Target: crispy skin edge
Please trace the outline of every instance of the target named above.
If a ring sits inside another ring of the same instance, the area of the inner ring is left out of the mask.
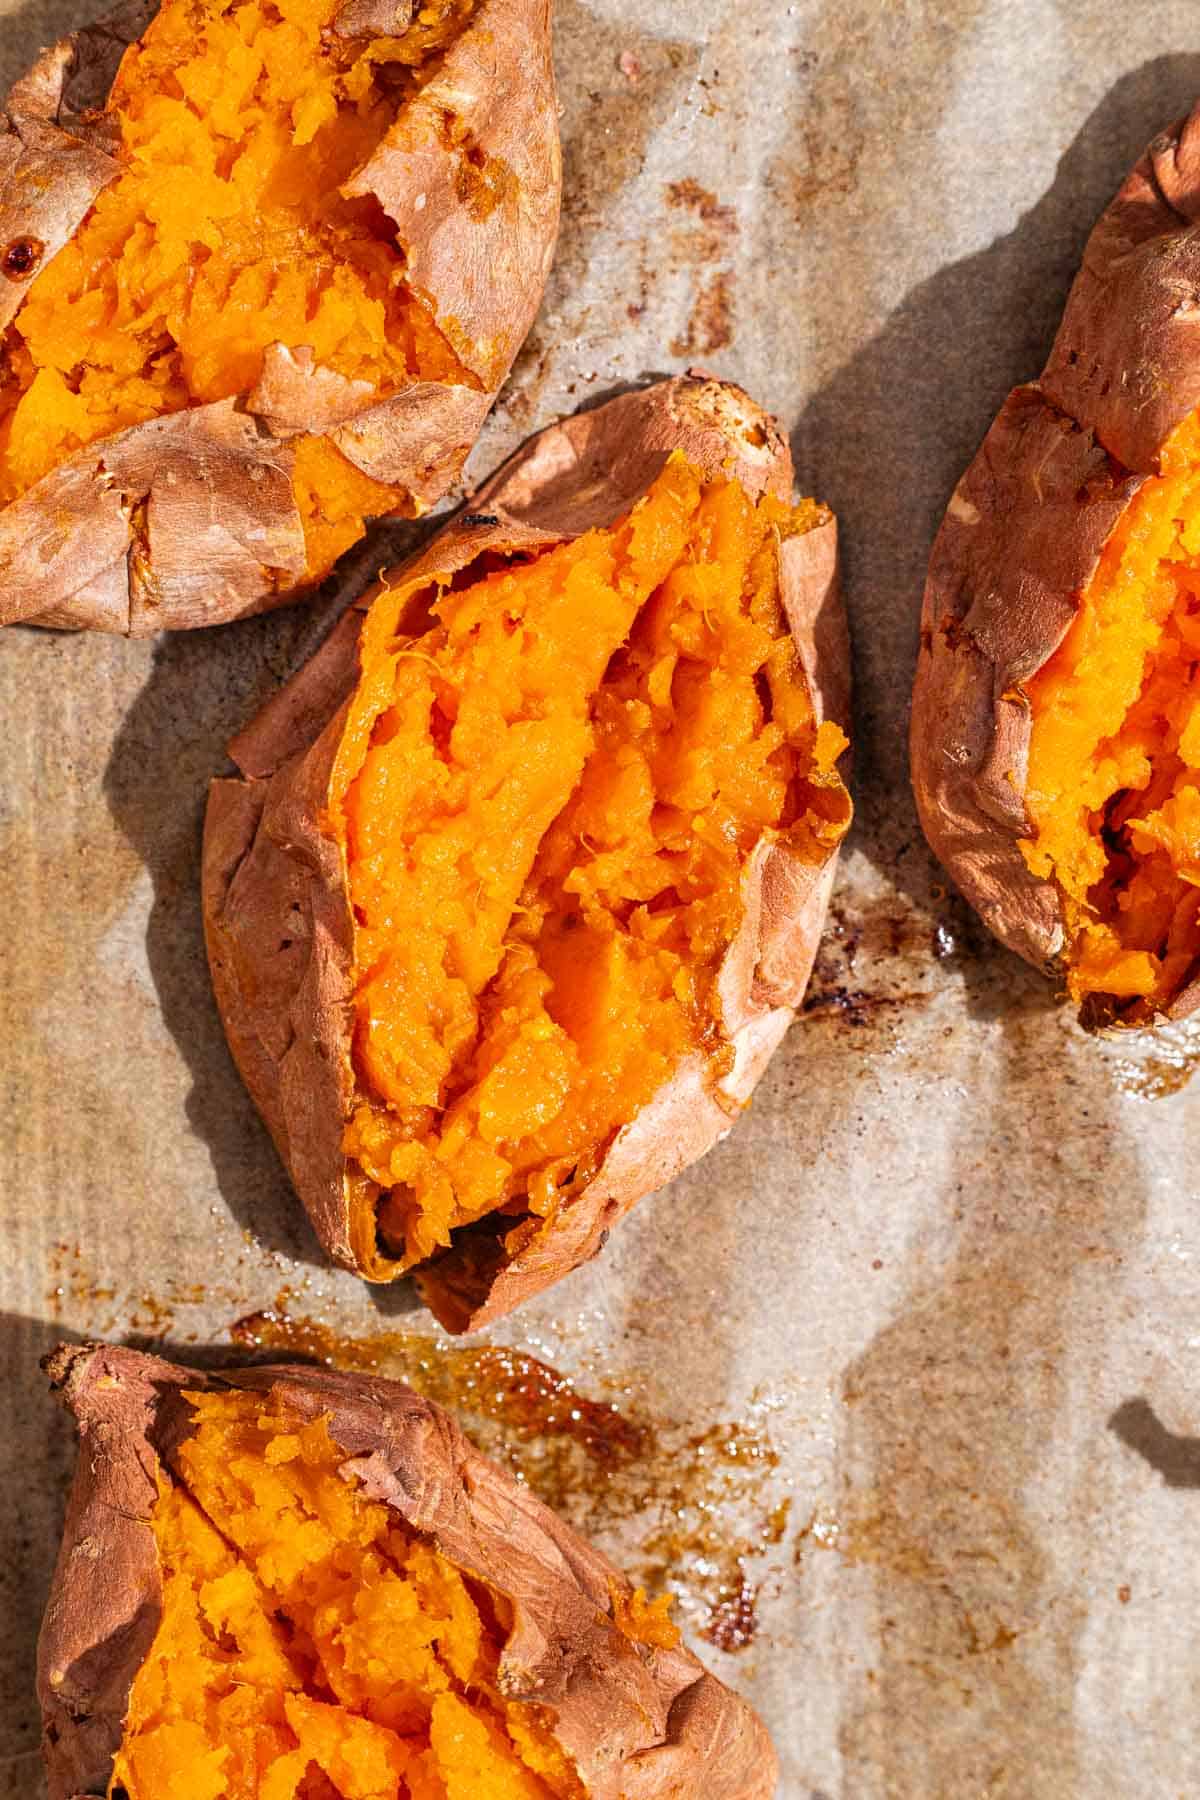
[[[353,1100],[350,1008],[353,932],[339,848],[320,830],[320,811],[340,733],[339,711],[355,680],[353,613],[317,656],[230,746],[242,777],[217,781],[210,790],[203,859],[203,912],[214,988],[232,1052],[329,1255],[372,1280],[392,1280],[401,1269],[362,1237],[340,1143]],[[599,1250],[615,1220],[726,1134],[799,1005],[815,954],[836,864],[836,851],[818,867],[804,863],[775,835],[747,858],[743,923],[721,969],[721,999],[734,1067],[719,1081],[701,1059],[687,1066],[615,1141],[592,1184],[544,1225],[527,1251],[510,1260],[494,1233],[469,1231],[419,1277],[425,1300],[449,1330],[476,1329],[540,1291]],[[791,457],[777,426],[738,389],[695,372],[652,385],[550,427],[517,452],[413,562],[386,579],[414,591],[438,572],[465,568],[486,550],[512,550],[564,540],[597,523],[609,523],[645,492],[673,450],[681,447],[704,470],[735,472],[751,492],[791,493]],[[837,579],[836,526],[831,518],[785,546],[781,572],[785,606],[818,713],[848,726],[849,646]],[[285,913],[299,928],[280,930]]]
[[[612,1588],[628,1595],[631,1586],[613,1566],[505,1472],[472,1448],[450,1416],[400,1383],[295,1364],[198,1372],[137,1351],[89,1342],[61,1347],[46,1360],[47,1373],[80,1427],[80,1453],[39,1647],[38,1682],[50,1800],[105,1794],[121,1738],[129,1693],[161,1618],[161,1581],[150,1520],[160,1474],[169,1468],[191,1425],[183,1391],[238,1387],[275,1393],[310,1418],[328,1415],[332,1435],[368,1494],[392,1507],[456,1566],[512,1601],[513,1626],[502,1653],[499,1684],[508,1697],[538,1706],[595,1800],[669,1800],[699,1782],[715,1800],[769,1800],[776,1784],[777,1764],[764,1727],[749,1706],[705,1671],[690,1652],[633,1645],[611,1620]]]
[[[1077,598],[1138,482],[1116,470],[1094,439],[1049,404],[1039,386],[1032,384],[1011,393],[951,501],[934,544],[925,591],[910,740],[912,781],[921,822],[934,852],[998,937],[1037,967],[1051,973],[1062,946],[1063,928],[1056,888],[1032,875],[1018,845],[1029,829],[1024,803],[1031,713],[1020,686],[1058,647],[1074,616]]]
[[[329,372],[286,356],[271,364],[254,393],[128,428],[71,456],[0,513],[0,624],[20,622],[137,636],[222,623],[290,602],[305,590],[303,531],[291,489],[289,440],[311,420],[354,463],[378,479],[408,488],[419,510],[432,505],[455,479],[537,310],[556,242],[561,190],[561,162],[550,41],[550,0],[480,0],[478,11],[356,181],[358,192],[385,190],[415,285],[479,387],[419,383],[383,400],[365,400]],[[125,47],[145,30],[157,8],[143,0],[126,0],[110,16],[48,49],[7,95],[0,137],[0,241],[29,235],[53,254],[71,238],[98,193],[118,172],[105,119],[87,110],[104,104]],[[505,173],[485,207],[460,178],[470,155]],[[438,133],[445,107],[462,127],[462,143],[446,150]],[[17,311],[25,286],[4,282],[0,324]],[[236,434],[226,414],[240,413]]]
[[[1162,445],[1200,402],[1200,358],[1195,351],[1195,295],[1200,285],[1200,102],[1190,115],[1154,139],[1091,233],[1041,381],[1012,390],[950,501],[932,550],[924,596],[910,738],[911,780],[926,839],[949,874],[1000,941],[1053,978],[1063,977],[1064,924],[1057,885],[1032,876],[1018,845],[1030,828],[1024,801],[1032,721],[1021,685],[1048,661],[1066,634],[1109,536],[1144,478],[1157,472]],[[1181,1018],[1200,1005],[1200,983],[1193,974],[1167,1010]],[[1090,1027],[1120,1025],[1120,1009],[1091,1005],[1080,1015]]]

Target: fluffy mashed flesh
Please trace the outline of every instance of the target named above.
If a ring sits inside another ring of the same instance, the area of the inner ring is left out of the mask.
[[[109,1794],[135,1800],[508,1800],[575,1800],[584,1790],[534,1709],[503,1699],[497,1689],[502,1606],[339,1471],[345,1457],[331,1439],[326,1419],[305,1423],[276,1400],[240,1393],[190,1395],[196,1427],[177,1455],[178,1481],[162,1481],[152,1523],[163,1581],[163,1615],[150,1651],[134,1681]]]
[[[1035,830],[1022,849],[1033,873],[1058,883],[1067,927],[1068,984],[1077,1002],[1100,996],[1132,1019],[1150,1016],[1179,993],[1200,954],[1200,423],[1195,415],[1179,427],[1163,451],[1160,474],[1143,482],[1106,545],[1071,629],[1057,652],[1025,687],[1033,710],[1026,804]]]
[[[402,630],[411,595],[383,592],[363,625],[362,668],[331,780],[331,827],[342,836],[355,923],[354,1067],[360,1099],[344,1138],[370,1240],[411,1265],[450,1243],[452,1231],[495,1212],[510,1214],[509,1251],[594,1175],[613,1139],[693,1052],[703,1051],[717,1075],[727,1064],[716,985],[721,962],[742,921],[741,882],[748,854],[764,834],[779,834],[812,862],[823,862],[845,833],[851,807],[835,763],[847,740],[832,722],[818,723],[780,601],[780,543],[828,516],[814,503],[752,502],[736,481],[707,481],[676,452],[646,496],[617,524],[438,591],[427,631]]]
[[[106,108],[119,129],[119,174],[100,195],[71,241],[38,274],[5,337],[0,402],[0,503],[10,503],[78,449],[125,428],[184,408],[248,393],[259,379],[267,346],[311,347],[316,363],[386,395],[418,379],[473,383],[406,282],[404,261],[389,221],[373,198],[346,199],[338,190],[382,142],[405,96],[465,23],[475,0],[429,0],[401,38],[343,39],[330,29],[342,0],[166,0],[141,40],[126,51]],[[365,518],[408,507],[407,494],[366,477],[323,436],[293,439],[293,489],[305,532],[309,579],[318,579],[363,531]]]

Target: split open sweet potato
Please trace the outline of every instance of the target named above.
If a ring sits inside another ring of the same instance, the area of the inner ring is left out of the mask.
[[[552,255],[561,182],[546,0],[165,0],[136,0],[51,49],[7,97],[0,166],[0,619],[135,633],[216,623],[279,604],[320,581],[374,515],[421,512],[452,482],[534,316]]]
[[[1042,378],[1013,391],[951,501],[932,553],[911,730],[913,782],[925,831],[946,868],[1002,941],[1065,985],[1089,1025],[1141,1025],[1190,1013],[1200,1001],[1200,345],[1195,336],[1200,281],[1200,109],[1153,142],[1093,231]]]
[[[774,423],[739,390],[703,377],[661,381],[536,436],[408,566],[390,573],[231,749],[242,776],[213,784],[204,841],[204,908],[214,987],[233,1052],[329,1254],[374,1281],[416,1269],[428,1304],[455,1331],[498,1316],[596,1253],[623,1212],[709,1148],[733,1123],[792,1017],[808,978],[851,805],[836,766],[845,742],[848,665],[832,516],[815,502],[791,503],[791,459]]]
[[[681,1800],[770,1800],[777,1772],[771,1745],[757,1716],[684,1650],[668,1616],[516,1481],[472,1448],[449,1416],[399,1383],[296,1365],[199,1373],[129,1349],[64,1345],[47,1366],[79,1424],[81,1451],[39,1646],[38,1679],[50,1800],[122,1795],[128,1800]]]

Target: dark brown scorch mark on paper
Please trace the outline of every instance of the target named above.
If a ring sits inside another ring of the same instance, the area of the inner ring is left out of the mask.
[[[692,307],[684,333],[672,340],[670,347],[672,355],[679,357],[711,354],[730,345],[734,337],[733,314],[733,274],[722,270],[700,288]]]
[[[736,211],[689,176],[667,184],[666,199],[671,210],[689,215],[687,226],[673,229],[668,236],[669,263],[676,267],[695,268],[699,277],[684,330],[671,341],[670,349],[673,356],[684,357],[709,355],[732,344],[734,336],[734,274],[728,260],[739,231]]]

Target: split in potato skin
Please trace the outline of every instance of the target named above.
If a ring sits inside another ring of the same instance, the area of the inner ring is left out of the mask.
[[[149,1654],[134,1679],[111,1789],[140,1800],[371,1800],[574,1800],[584,1788],[533,1707],[503,1699],[496,1684],[500,1649],[512,1621],[500,1616],[507,1603],[469,1579],[384,1504],[371,1500],[340,1471],[345,1460],[322,1417],[307,1423],[276,1398],[246,1393],[189,1393],[194,1427],[174,1457],[179,1480],[162,1479],[152,1522],[163,1579],[163,1616]],[[653,1644],[675,1628],[635,1595],[621,1628]]]
[[[509,1249],[594,1176],[613,1140],[696,1050],[720,1057],[719,967],[742,920],[742,879],[749,850],[772,831],[821,863],[844,834],[850,805],[835,764],[846,741],[838,726],[818,723],[779,599],[779,542],[826,519],[815,503],[752,502],[735,481],[707,481],[677,453],[626,520],[437,593],[426,629],[414,635],[407,597],[379,596],[362,627],[360,681],[351,699],[330,786],[329,826],[343,845],[355,922],[355,1075],[361,1097],[343,1140],[388,1251],[412,1266],[450,1243],[452,1232],[494,1213],[512,1215]]]
[[[1024,685],[1032,720],[1025,801],[1034,831],[1020,846],[1033,874],[1055,881],[1062,900],[1067,937],[1065,956],[1068,987],[1076,1002],[1118,1007],[1126,1024],[1165,1010],[1185,984],[1200,952],[1200,490],[1200,418],[1193,414],[1174,432],[1161,453],[1160,473],[1143,481],[1104,548],[1066,638],[1048,662]]]
[[[382,142],[404,98],[468,21],[475,0],[432,0],[399,38],[349,39],[332,29],[342,0],[244,0],[239,4],[166,0],[141,40],[126,51],[106,109],[119,123],[121,173],[100,195],[76,235],[38,274],[5,337],[6,384],[0,391],[0,504],[9,504],[81,447],[151,418],[250,392],[262,375],[264,351],[273,344],[312,350],[315,363],[383,397],[417,380],[477,386],[405,280],[405,263],[391,224],[374,198],[346,198],[339,188]],[[382,484],[357,469],[326,437],[306,434],[292,440],[292,487],[305,533],[306,583],[320,580],[376,515],[413,509],[407,490]]]
[[[584,1795],[711,1793],[713,1800],[770,1800],[778,1764],[761,1720],[683,1647],[663,1599],[652,1602],[507,1472],[478,1454],[446,1412],[394,1380],[298,1364],[198,1372],[117,1345],[59,1345],[44,1367],[80,1427],[80,1449],[38,1647],[37,1683],[49,1793],[57,1800],[107,1794],[118,1800],[362,1800],[583,1800]]]

